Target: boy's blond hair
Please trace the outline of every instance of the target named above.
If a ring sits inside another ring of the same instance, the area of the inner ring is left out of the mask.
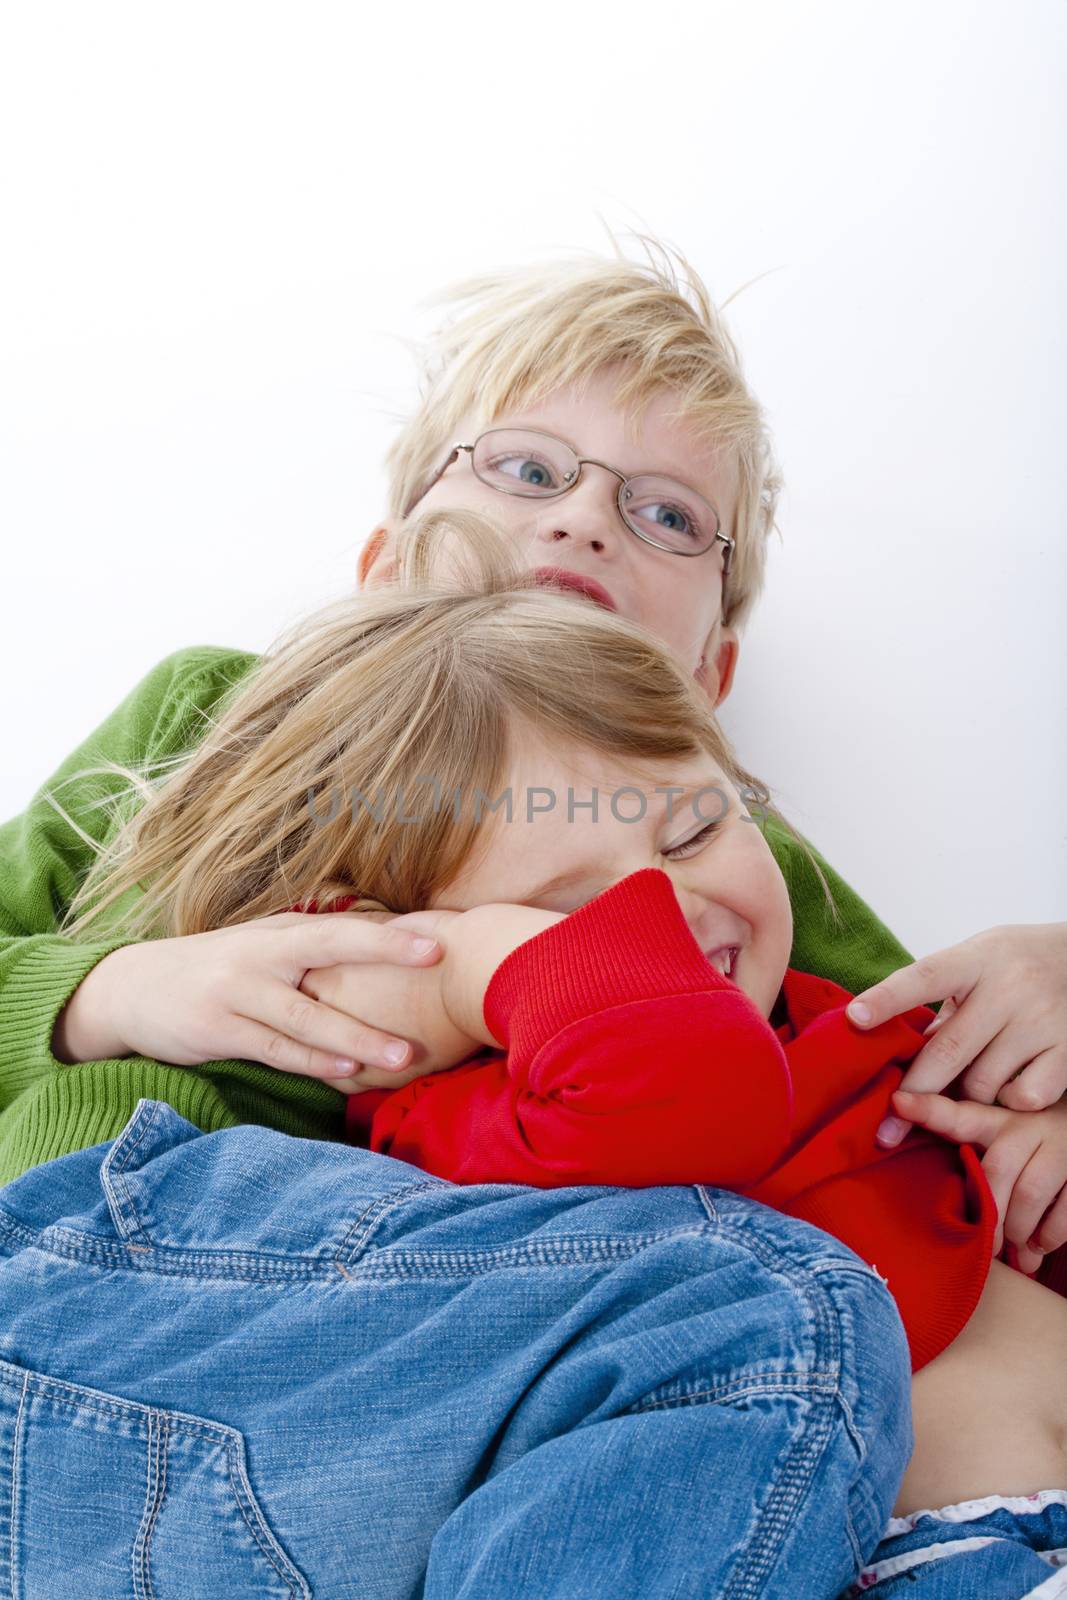
[[[634,235],[648,255],[646,263],[626,259],[613,236],[617,256],[556,261],[489,273],[449,286],[425,303],[469,304],[441,325],[420,353],[421,404],[387,451],[390,517],[400,521],[409,513],[458,439],[457,428],[470,415],[486,426],[506,411],[536,402],[563,386],[582,382],[617,362],[624,367],[617,396],[621,408],[631,407],[635,427],[652,397],[670,390],[678,395],[676,414],[712,446],[726,446],[738,480],[735,526],[722,529],[736,538],[723,620],[738,628],[744,623],[763,585],[767,537],[772,530],[781,481],[762,409],[744,380],[738,351],[697,272],[681,253],[644,234]]]

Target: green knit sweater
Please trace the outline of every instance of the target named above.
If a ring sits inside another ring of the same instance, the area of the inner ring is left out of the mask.
[[[131,941],[75,942],[54,930],[96,855],[91,844],[74,832],[45,797],[49,790],[92,840],[107,838],[108,809],[88,804],[110,790],[107,777],[83,778],[59,788],[72,773],[105,760],[129,766],[194,748],[207,725],[203,717],[260,659],[254,654],[207,646],[176,651],[160,662],[42,786],[24,813],[0,827],[0,1184],[38,1163],[116,1137],[142,1097],[164,1100],[205,1132],[246,1122],[260,1123],[297,1136],[342,1139],[344,1096],[317,1080],[276,1071],[261,1064],[228,1059],[184,1068],[137,1056],[67,1065],[56,1061],[50,1047],[56,1017],[88,972],[108,953]],[[819,858],[835,898],[840,921],[833,920],[809,860],[787,833],[769,820],[766,835],[787,881],[796,926],[790,965],[828,977],[855,993],[911,960],[909,955],[846,884]]]

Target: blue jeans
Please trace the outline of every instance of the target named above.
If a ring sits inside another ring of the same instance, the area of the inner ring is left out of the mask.
[[[1026,1496],[1005,1497],[996,1495],[891,1520],[884,1538],[849,1594],[871,1600],[1016,1600],[1050,1600],[1067,1595],[1067,1490],[1055,1488]]]
[[[877,1275],[835,1238],[724,1190],[679,1186],[658,1188],[457,1186],[388,1157],[248,1126],[204,1136],[165,1104],[142,1100],[119,1139],[31,1170],[0,1192],[0,1595],[27,1600],[243,1600],[247,1597],[611,1600],[832,1599],[848,1586],[882,1538],[912,1446],[907,1343],[895,1304]]]

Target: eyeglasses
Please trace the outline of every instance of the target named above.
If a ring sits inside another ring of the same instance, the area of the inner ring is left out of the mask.
[[[604,462],[579,456],[568,443],[535,429],[501,429],[486,430],[471,444],[457,444],[423,493],[429,491],[462,451],[469,452],[474,474],[490,487],[507,494],[538,500],[558,497],[575,488],[585,464],[599,465],[619,479],[617,506],[627,527],[643,542],[685,557],[704,555],[717,541],[724,545],[723,578],[725,583],[736,541],[721,531],[718,513],[700,493],[668,476],[648,473],[629,478]],[[416,501],[404,513],[408,516]]]

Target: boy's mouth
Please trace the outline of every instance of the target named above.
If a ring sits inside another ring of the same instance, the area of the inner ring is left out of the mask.
[[[607,590],[600,584],[592,579],[563,568],[546,566],[537,568],[535,575],[542,586],[573,590],[586,596],[607,609],[616,611],[617,607]]]

